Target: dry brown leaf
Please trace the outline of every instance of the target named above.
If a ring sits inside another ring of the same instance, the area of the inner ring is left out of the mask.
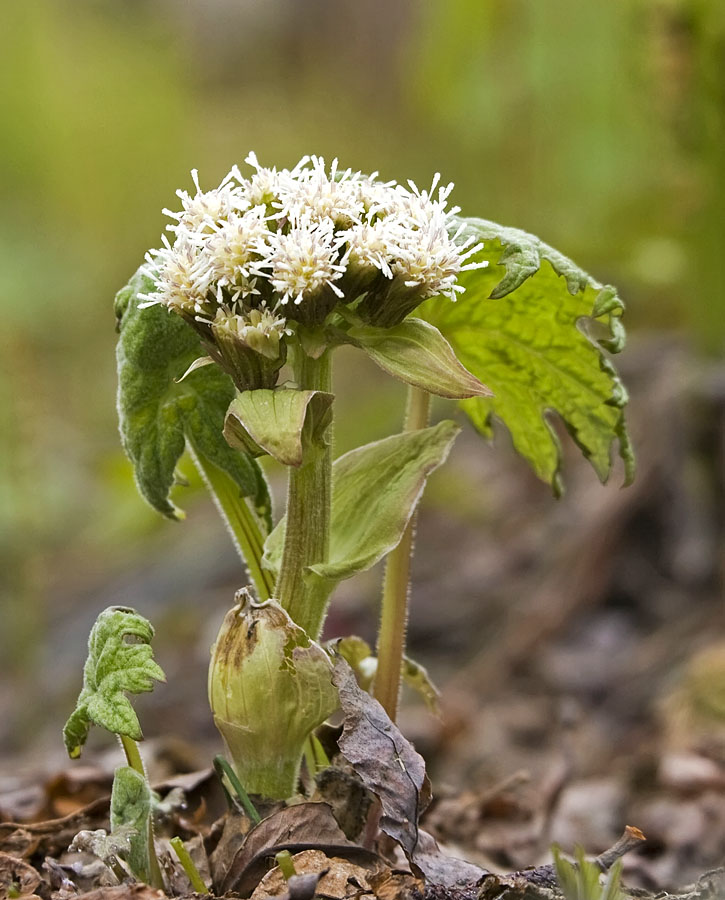
[[[359,897],[370,893],[370,872],[362,867],[339,857],[330,857],[320,850],[307,850],[293,855],[292,860],[297,876],[317,875],[313,892],[335,900],[348,900],[348,898]],[[281,896],[289,888],[279,867],[275,867],[264,876],[253,893],[251,900],[265,900]]]
[[[265,819],[250,832],[239,851],[234,855],[227,873],[215,873],[215,877],[221,875],[220,888],[222,893],[233,890],[245,895],[251,893],[264,875],[267,859],[282,850],[288,850],[292,853],[308,849],[321,849],[331,854],[358,861],[375,862],[379,858],[374,854],[364,850],[348,840],[337,823],[329,806],[323,803],[308,802],[282,809]]]
[[[42,879],[35,869],[23,860],[5,853],[0,853],[0,896],[5,897],[9,896],[11,884],[17,892],[15,896],[26,898],[35,896],[35,890],[41,883]]]
[[[378,702],[360,688],[352,670],[346,661],[339,657],[334,668],[333,681],[338,689],[344,720],[343,732],[339,740],[340,750],[361,778],[366,787],[379,798],[382,809],[380,828],[400,844],[412,866],[430,882],[448,887],[474,886],[487,872],[474,865],[442,854],[432,836],[418,829],[418,821],[431,800],[430,786],[425,770],[424,760],[404,737]]]
[[[377,900],[417,900],[424,894],[424,884],[422,880],[407,872],[386,869],[378,873],[371,874],[368,880]]]
[[[79,900],[165,900],[166,894],[147,885],[137,883],[129,885],[121,885],[110,887],[102,887],[83,894],[79,896]]]

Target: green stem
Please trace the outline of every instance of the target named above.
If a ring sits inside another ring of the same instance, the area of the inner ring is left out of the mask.
[[[398,546],[388,555],[385,572],[380,623],[377,644],[377,657],[378,661],[374,687],[374,695],[394,722],[397,715],[407,629],[411,560],[414,541],[416,514],[411,517]],[[404,431],[412,431],[422,429],[428,425],[430,410],[430,394],[418,388],[409,387]]]
[[[275,855],[275,860],[285,880],[288,881],[297,874],[291,854],[288,850],[283,850]]]
[[[329,549],[332,453],[330,424],[324,447],[314,446],[307,449],[301,466],[289,468],[285,534],[284,544],[278,579],[275,588],[275,596],[290,615],[294,622],[299,625],[315,640],[319,635],[324,618],[328,593],[317,591],[305,582],[304,573],[307,566],[327,561]],[[331,387],[331,366],[330,351],[325,352],[319,359],[311,359],[298,347],[293,363],[294,375],[299,389],[329,392]]]
[[[248,574],[253,582],[260,601],[264,601],[272,597],[273,581],[272,573],[262,566],[262,559],[264,539],[257,520],[238,487],[228,474],[189,448],[190,454],[226,525],[236,547],[247,568]]]
[[[137,743],[133,739],[126,735],[119,735],[122,746],[129,766],[132,768],[146,779],[146,773]]]
[[[165,887],[164,880],[155,850],[153,824],[152,817],[149,815],[148,828],[148,847],[150,880],[153,887],[163,891]],[[136,741],[126,735],[119,735],[122,746],[129,766],[142,775],[148,785],[148,779],[140,752]]]
[[[222,755],[217,755],[214,759],[213,764],[224,788],[223,778],[226,776],[240,803],[251,820],[255,825],[261,823],[261,817],[251,801],[246,791],[242,785],[232,767]]]
[[[170,844],[174,850],[195,892],[208,895],[209,891],[198,870],[184,844],[180,837],[176,836],[170,839]]]

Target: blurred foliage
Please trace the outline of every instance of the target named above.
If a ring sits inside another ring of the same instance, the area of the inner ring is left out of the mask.
[[[167,526],[138,499],[118,439],[114,411],[115,376],[112,298],[163,230],[162,206],[172,205],[176,187],[190,187],[189,169],[199,167],[203,184],[211,186],[252,148],[264,163],[287,165],[309,151],[340,157],[343,164],[425,184],[437,170],[456,182],[454,197],[464,211],[536,232],[604,281],[618,284],[629,305],[629,324],[684,328],[704,350],[718,351],[723,341],[725,258],[721,248],[725,185],[721,162],[725,131],[725,6],[718,0],[638,0],[629,4],[523,0],[438,0],[339,4],[331,0],[204,0],[37,0],[5,5],[0,43],[0,171],[4,172],[0,213],[0,291],[2,298],[0,413],[0,561],[5,577],[3,664],[31,666],[30,638],[42,628],[48,601],[60,584],[113,571],[149,548],[143,539]],[[363,362],[353,370],[342,354],[336,386],[356,401],[341,418],[339,451],[390,432],[397,420],[402,393]]]

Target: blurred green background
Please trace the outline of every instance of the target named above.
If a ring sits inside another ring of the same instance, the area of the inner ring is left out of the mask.
[[[58,626],[77,600],[93,605],[96,587],[134,568],[151,548],[175,546],[181,532],[149,511],[136,495],[116,431],[113,295],[159,238],[176,187],[191,188],[189,170],[195,166],[209,188],[253,148],[264,165],[290,165],[307,152],[339,157],[343,165],[426,185],[437,170],[457,184],[453,199],[465,212],[534,231],[601,279],[619,285],[629,307],[629,328],[682,330],[704,355],[719,353],[725,332],[723,213],[725,209],[725,5],[719,0],[633,0],[627,3],[583,3],[578,0],[356,0],[30,0],[5,4],[0,49],[1,92],[0,327],[0,556],[3,589],[0,670],[34,697],[54,674],[37,675],[50,646],[70,639]],[[355,370],[339,366],[340,385],[355,397],[354,412],[341,420],[340,450],[395,427],[399,393],[379,407],[381,379],[367,369],[362,391]],[[29,710],[11,715],[5,746],[16,745],[34,717]],[[208,546],[218,546],[213,515],[198,514],[197,529],[211,528]],[[85,631],[71,641],[79,666]]]

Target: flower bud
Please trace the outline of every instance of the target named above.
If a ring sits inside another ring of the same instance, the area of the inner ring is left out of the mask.
[[[406,282],[405,276],[397,274],[391,279],[379,279],[357,307],[356,311],[362,320],[368,324],[380,327],[393,327],[399,324],[429,296],[420,285]]]
[[[212,651],[209,675],[209,699],[215,723],[222,736],[241,783],[248,792],[276,799],[286,799],[294,793],[304,744],[313,729],[322,723],[338,706],[337,693],[331,681],[331,663],[327,653],[293,622],[285,610],[274,600],[256,604],[245,589],[237,593],[237,605],[227,613]]]

